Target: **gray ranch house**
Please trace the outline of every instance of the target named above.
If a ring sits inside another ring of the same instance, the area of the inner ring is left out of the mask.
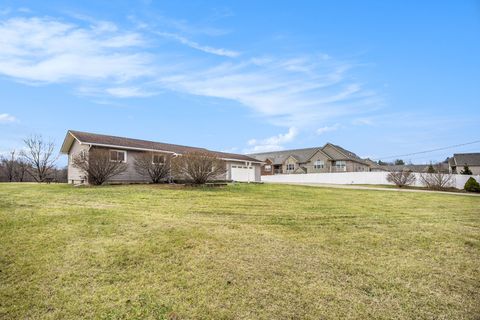
[[[174,156],[180,156],[185,153],[198,151],[212,153],[224,161],[226,168],[226,172],[225,176],[219,178],[219,180],[248,182],[256,182],[260,181],[261,161],[245,155],[213,151],[202,148],[193,147],[150,141],[121,137],[70,130],[67,133],[61,148],[61,153],[68,155],[68,182],[74,184],[80,184],[87,183],[87,179],[84,173],[73,165],[72,158],[79,154],[88,154],[89,148],[101,148],[109,150],[111,161],[121,161],[127,164],[127,170],[124,172],[110,179],[109,182],[120,183],[145,183],[149,181],[147,177],[140,175],[134,168],[135,157],[146,152],[154,154],[154,159],[159,160]]]
[[[319,147],[261,153],[247,154],[251,157],[263,162],[261,175],[288,174],[321,173],[343,172],[357,172],[378,171],[370,169],[377,169],[381,171],[377,164],[370,163],[366,160],[362,159],[354,153],[334,144],[328,143],[321,147]]]

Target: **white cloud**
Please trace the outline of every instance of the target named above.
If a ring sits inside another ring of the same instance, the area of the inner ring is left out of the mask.
[[[168,38],[173,39],[189,47],[208,53],[220,56],[224,56],[233,58],[238,56],[241,54],[238,52],[221,48],[216,48],[208,46],[202,45],[198,43],[176,34],[164,32],[156,32],[157,35]]]
[[[165,89],[193,95],[218,98],[234,101],[248,108],[274,125],[301,128],[310,127],[313,131],[317,124],[342,116],[363,113],[376,104],[376,94],[364,88],[350,77],[351,64],[337,61],[328,55],[318,54],[288,57],[274,56],[262,56],[240,59],[239,52],[200,45],[178,34],[156,32],[199,50],[219,56],[232,57],[228,61],[215,59],[201,60],[181,55],[169,55],[168,59],[163,57],[164,52],[153,47],[154,42],[139,32],[125,31],[109,21],[97,21],[87,17],[79,17],[86,26],[51,18],[9,18],[0,22],[0,73],[26,83],[71,83],[79,94],[120,98],[143,97],[155,94]],[[154,32],[149,25],[148,35]]]
[[[294,140],[294,138],[298,135],[298,131],[295,127],[291,127],[287,133],[277,135],[264,139],[256,140],[258,139],[252,139],[247,142],[250,148],[246,150],[247,153],[262,152],[280,150],[284,149],[283,145]]]
[[[272,124],[289,127],[293,126],[301,127],[315,124],[336,117],[356,113],[361,113],[374,103],[376,98],[374,93],[363,89],[358,83],[349,83],[347,73],[349,65],[307,57],[301,59],[259,58],[233,63],[225,63],[205,69],[201,68],[179,71],[169,75],[160,77],[159,81],[160,85],[169,89],[196,95],[228,99],[238,102],[250,108],[257,114],[266,117]]]
[[[319,135],[329,132],[338,130],[340,128],[340,124],[334,124],[336,125],[329,126],[325,126],[317,129],[316,132]]]
[[[129,32],[117,32],[113,26],[102,23],[85,28],[72,24],[49,18],[11,18],[0,23],[0,73],[24,81],[38,83],[53,83],[75,81],[108,81],[120,83],[132,80],[152,74],[148,67],[151,62],[151,57],[144,53],[132,49],[140,47],[145,43],[140,34]]]
[[[136,87],[115,87],[113,88],[107,88],[106,91],[109,94],[116,97],[120,98],[141,97],[146,97],[151,96],[155,93],[152,93],[148,92]]]
[[[2,113],[4,114],[0,114],[0,123],[8,123],[15,122],[17,119],[13,116],[7,113]]]

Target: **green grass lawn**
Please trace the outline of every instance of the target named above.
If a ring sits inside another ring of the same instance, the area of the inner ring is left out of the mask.
[[[457,195],[338,189],[280,185],[235,185],[214,189],[189,189],[142,185],[77,188],[65,185],[0,184],[0,319],[58,319],[81,318],[117,319],[423,319],[480,319],[480,198]]]

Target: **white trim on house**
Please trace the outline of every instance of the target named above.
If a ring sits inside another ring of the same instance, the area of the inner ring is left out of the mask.
[[[112,162],[116,162],[127,163],[127,151],[125,150],[109,149],[109,161]],[[113,160],[111,158],[111,153],[112,151],[117,152],[117,159],[118,157],[118,153],[123,153],[124,155],[124,159],[123,161]]]
[[[80,144],[87,144],[97,146],[112,148],[116,148],[129,150],[146,151],[157,152],[161,152],[173,154],[177,154],[177,153],[170,151],[169,151],[154,149],[143,148],[129,147],[118,145],[101,144],[97,143],[84,142],[80,142]]]

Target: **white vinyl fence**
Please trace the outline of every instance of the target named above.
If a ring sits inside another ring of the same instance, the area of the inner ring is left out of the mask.
[[[376,185],[389,184],[394,184],[387,181],[386,178],[389,172],[344,172],[342,173],[320,173],[298,174],[289,174],[267,175],[261,176],[261,181],[268,183],[295,183],[318,184],[372,184]],[[452,186],[458,189],[463,189],[466,181],[471,177],[474,177],[480,183],[480,175],[475,176],[454,174],[454,179]],[[422,186],[419,173],[415,173],[416,177],[416,181],[415,186]]]

